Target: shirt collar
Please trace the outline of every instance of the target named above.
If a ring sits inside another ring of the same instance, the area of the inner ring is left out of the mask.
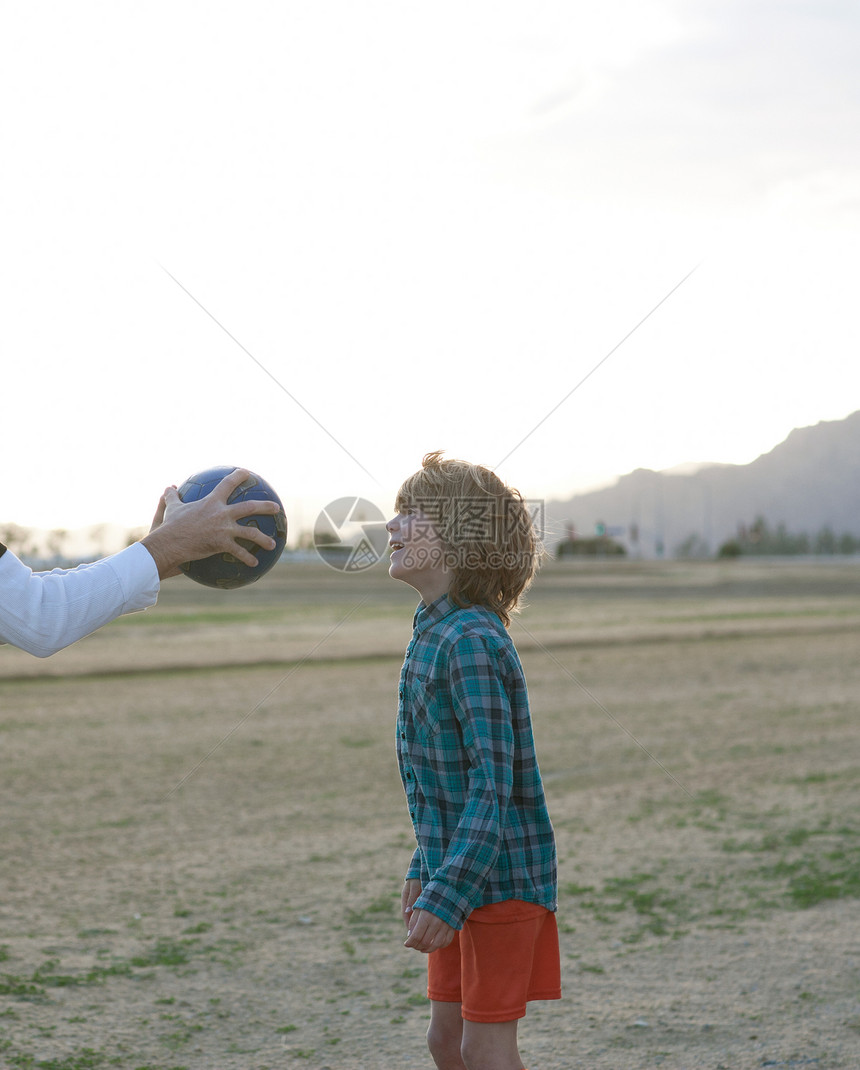
[[[417,608],[413,621],[413,629],[418,636],[429,627],[438,622],[458,608],[451,600],[448,595],[445,594],[428,604],[422,601]]]

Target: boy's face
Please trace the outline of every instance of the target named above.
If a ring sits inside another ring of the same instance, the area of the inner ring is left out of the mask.
[[[424,602],[429,603],[447,592],[454,577],[446,566],[446,549],[434,524],[420,509],[406,505],[385,525],[389,535],[389,545],[392,550],[389,567],[389,575],[410,584],[420,593]]]

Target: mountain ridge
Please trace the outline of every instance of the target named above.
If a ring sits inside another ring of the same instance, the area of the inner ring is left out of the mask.
[[[712,553],[743,526],[762,516],[773,528],[783,523],[789,532],[814,534],[826,525],[837,533],[860,535],[860,410],[845,418],[793,429],[782,442],[746,465],[703,463],[689,474],[677,469],[662,471],[640,468],[619,477],[614,485],[546,503],[546,547],[551,551],[573,526],[578,537],[592,537],[600,523],[632,553],[644,557],[673,556],[679,545],[695,535],[703,548]]]

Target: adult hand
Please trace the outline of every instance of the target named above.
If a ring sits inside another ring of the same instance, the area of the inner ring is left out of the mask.
[[[404,946],[428,954],[446,947],[453,940],[456,930],[441,919],[427,910],[412,910],[411,921]]]
[[[251,542],[268,551],[274,547],[276,541],[257,528],[238,524],[239,519],[252,515],[275,515],[280,508],[276,502],[261,500],[247,500],[227,505],[228,497],[250,474],[246,469],[238,469],[221,480],[209,495],[194,502],[182,502],[175,487],[167,487],[159,501],[150,532],[141,541],[155,561],[161,579],[180,574],[179,565],[220,553],[230,553],[246,565],[257,566],[257,558],[242,542]]]

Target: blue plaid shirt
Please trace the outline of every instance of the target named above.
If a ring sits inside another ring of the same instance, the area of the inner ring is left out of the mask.
[[[405,877],[421,879],[422,891],[414,909],[426,909],[459,930],[473,908],[510,899],[526,900],[555,911],[557,904],[556,849],[536,756],[524,675],[514,645],[497,615],[482,606],[459,608],[445,596],[428,605],[419,605],[400,678],[396,744],[399,766],[418,845]]]

